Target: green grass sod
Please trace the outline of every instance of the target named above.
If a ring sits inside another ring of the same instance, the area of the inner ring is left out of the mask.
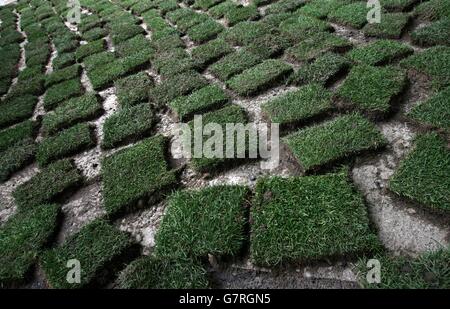
[[[37,161],[40,166],[45,166],[54,161],[73,155],[96,145],[92,137],[91,129],[87,123],[81,123],[60,132],[57,135],[43,139],[41,143],[39,144],[36,157]]]
[[[161,83],[150,89],[149,94],[149,99],[151,103],[157,106],[163,106],[168,104],[176,98],[183,95],[187,95],[196,90],[202,88],[207,85],[206,79],[197,72],[193,71],[187,71],[169,78]]]
[[[285,20],[294,16],[294,14],[289,12],[285,12],[287,13],[281,13],[265,15],[261,20],[261,22],[266,24],[270,27],[272,28],[276,28]]]
[[[373,23],[365,25],[362,31],[366,36],[382,38],[399,39],[401,36],[406,26],[408,25],[410,18],[409,14],[403,13],[383,13],[381,19],[381,23]]]
[[[143,69],[148,67],[150,63],[150,55],[144,50],[143,50],[136,53],[126,57],[120,58],[119,61],[123,69],[123,73],[124,75],[128,74],[135,73]]]
[[[449,46],[450,44],[450,17],[447,17],[433,23],[417,30],[411,33],[411,38],[413,43],[422,46],[446,45]]]
[[[354,104],[357,108],[374,115],[386,115],[392,108],[393,101],[403,90],[407,82],[406,74],[403,70],[398,68],[389,66],[385,67],[375,67],[363,65],[359,65],[352,68],[352,69],[342,85],[339,88],[337,92],[339,97],[343,99],[348,103]]]
[[[213,134],[205,134],[202,140],[203,149],[216,150],[216,151],[216,153],[211,153],[212,157],[209,157],[204,154],[200,157],[195,157],[194,141],[192,138],[192,154],[191,165],[196,171],[201,173],[205,172],[214,173],[229,167],[229,166],[238,164],[247,159],[241,157],[247,153],[250,148],[255,146],[250,141],[245,143],[245,149],[238,148],[238,138],[236,131],[234,133],[226,131],[226,124],[238,125],[241,124],[246,125],[248,122],[248,117],[245,111],[241,107],[231,104],[221,109],[210,112],[202,115],[202,125],[204,129],[207,124],[219,124],[225,134],[234,134],[234,145],[227,145],[226,139],[223,140],[222,149],[224,153],[219,153],[220,149],[217,150],[214,144],[210,148],[206,148],[208,140]],[[227,148],[234,147],[233,158],[227,158],[226,154]],[[194,121],[190,121],[189,124],[192,132],[194,129]],[[246,133],[245,141],[248,141],[247,137],[248,133]],[[247,155],[246,158],[250,158]]]
[[[104,137],[102,143],[102,147],[106,149],[113,148],[126,142],[138,140],[150,134],[151,130],[156,122],[154,113],[149,104],[142,104],[134,106],[127,107],[120,110],[107,119],[106,120],[103,127]]]
[[[269,59],[251,68],[244,71],[240,74],[233,77],[226,83],[229,88],[237,93],[241,96],[246,96],[254,94],[264,89],[275,82],[287,77],[292,71],[292,67],[281,60],[277,60]]]
[[[222,106],[230,101],[230,99],[226,93],[219,86],[215,85],[210,85],[194,92],[188,96],[183,96],[176,99],[169,104],[171,109],[175,112],[177,116],[180,121],[184,121],[190,118],[195,114],[210,110]]]
[[[386,64],[391,63],[399,59],[413,54],[414,50],[409,46],[400,42],[391,40],[378,40],[374,42],[364,46],[358,47],[350,51],[347,55],[349,59],[359,64],[373,65],[373,66]]]
[[[209,8],[208,12],[213,18],[218,19],[224,17],[225,14],[229,11],[236,7],[237,5],[236,3],[230,0],[227,0],[225,1],[210,8]]]
[[[317,0],[308,3],[299,9],[297,12],[302,14],[311,16],[316,18],[323,19],[325,18],[331,13],[340,7],[344,4],[338,0]]]
[[[71,98],[72,97],[79,96],[83,94],[83,87],[78,77],[77,79],[73,79],[59,83],[48,88],[44,98],[44,107],[46,111],[52,110],[58,106],[61,102]]]
[[[151,42],[144,35],[140,34],[136,36],[117,45],[115,49],[115,52],[121,57],[131,56],[133,54],[144,51],[148,53],[149,57],[153,55],[154,54],[154,50],[151,46]]]
[[[67,128],[80,122],[94,119],[102,113],[103,109],[95,93],[86,93],[85,95],[70,99],[59,106],[52,112],[44,115],[42,122],[42,130],[44,134],[51,135],[63,129]]]
[[[76,53],[76,57],[78,61],[82,61],[85,57],[98,53],[105,51],[106,43],[103,39],[102,39],[95,41],[87,43],[89,44],[82,45],[77,49]]]
[[[139,34],[143,34],[145,32],[143,28],[139,26],[130,24],[120,23],[122,24],[114,24],[111,28],[111,35],[113,43],[116,45],[129,39]]]
[[[14,126],[0,131],[0,152],[4,151],[18,142],[26,138],[33,138],[36,130],[37,124],[31,120],[27,120]]]
[[[320,20],[316,18],[311,16],[298,14],[281,22],[279,26],[279,31],[285,36],[289,38],[294,41],[299,37],[303,37],[307,34],[330,30],[333,28],[326,21]]]
[[[41,172],[23,184],[17,187],[13,194],[13,196],[20,210],[23,210],[35,207],[41,204],[50,202],[68,190],[80,184],[82,180],[82,177],[71,162],[68,160],[61,160],[52,164],[41,170]]]
[[[13,80],[9,77],[5,77],[7,78],[0,78],[0,95],[3,95],[7,93],[11,85],[12,81]]]
[[[7,181],[14,173],[18,171],[32,161],[34,158],[36,150],[36,147],[32,139],[27,138],[18,142],[11,147],[6,150],[7,151],[0,152],[0,182]]]
[[[52,64],[54,69],[56,70],[60,70],[64,68],[72,65],[75,64],[76,59],[75,54],[76,53],[70,52],[68,53],[64,53],[59,55],[54,59]]]
[[[207,21],[211,19],[210,17],[205,14],[197,13],[193,11],[192,14],[190,14],[180,19],[176,22],[177,29],[182,33],[186,33],[190,28],[194,27],[194,26]]]
[[[434,87],[438,89],[442,89],[450,84],[450,47],[438,46],[427,49],[421,53],[417,53],[403,60],[400,64],[404,67],[418,71],[425,74],[431,78]]]
[[[132,262],[126,269],[121,272],[117,281],[118,287],[122,289],[204,289],[208,288],[208,279],[207,272],[199,262],[188,258],[180,257],[159,258],[153,257],[142,257],[137,260]]]
[[[40,75],[38,75],[33,78],[26,80],[18,80],[16,84],[13,86],[8,94],[8,97],[19,97],[28,94],[36,96],[39,96],[44,93],[45,89],[44,84],[44,77],[41,73]]]
[[[81,22],[78,26],[78,30],[82,32],[88,31],[89,30],[93,28],[101,26],[103,23],[102,19],[97,16],[96,14],[91,14],[93,15],[84,16],[82,17]]]
[[[91,71],[86,72],[95,90],[100,90],[108,87],[113,85],[114,81],[120,78],[125,74],[125,70],[121,59],[116,59],[110,63],[106,63],[91,70]]]
[[[448,99],[450,95],[450,86],[434,95],[426,101],[416,106],[409,112],[407,116],[412,119],[427,126],[433,126],[431,127],[441,128],[446,131],[450,132],[450,104],[448,104]]]
[[[357,154],[367,150],[375,150],[386,145],[386,141],[376,127],[366,119],[355,112],[354,114],[344,115],[327,122],[298,131],[287,136],[283,140],[297,159],[302,167],[307,171],[319,168],[324,165],[328,165],[334,162]]]
[[[195,0],[195,1],[192,7],[195,9],[198,9],[207,10],[212,7],[219,4],[225,0]]]
[[[134,14],[140,15],[151,9],[154,9],[155,7],[155,3],[152,2],[154,1],[149,2],[141,1],[136,1],[138,2],[133,3],[129,9],[131,9],[131,12]]]
[[[416,16],[423,20],[437,20],[444,17],[450,18],[450,3],[446,0],[431,0],[429,1],[420,3],[415,9],[414,14]]]
[[[251,43],[247,46],[247,50],[260,57],[263,59],[267,59],[276,56],[280,54],[287,48],[291,46],[290,42],[282,36],[277,34],[267,34],[257,38]]]
[[[46,67],[42,66],[38,65],[38,66],[31,67],[27,67],[20,71],[17,76],[18,78],[18,80],[24,81],[32,79],[37,77],[38,75],[39,77],[43,76],[43,72],[45,68]]]
[[[163,15],[167,14],[167,13],[175,10],[178,9],[178,5],[177,0],[165,0],[167,1],[162,1],[158,2],[158,8],[162,15],[163,13]]]
[[[136,74],[123,78],[119,80],[115,81],[116,93],[118,100],[119,104],[123,107],[127,107],[139,104],[148,101],[148,93],[150,89],[154,86],[153,80],[145,72],[141,72]]]
[[[0,129],[8,126],[30,118],[33,114],[34,109],[37,103],[38,99],[37,97],[30,95],[24,95],[17,97],[12,97],[0,103]]]
[[[350,66],[350,62],[343,56],[333,53],[326,53],[317,58],[314,62],[307,63],[300,67],[298,71],[293,74],[289,81],[298,85],[306,84],[311,83],[317,83],[325,85],[341,72],[346,70]]]
[[[450,289],[450,250],[447,248],[443,248],[437,251],[423,253],[416,258],[406,257],[396,257],[383,255],[375,256],[380,262],[384,270],[381,275],[381,281],[379,284],[375,283],[369,284],[367,281],[367,260],[361,258],[357,265],[359,281],[364,288],[397,289]]]
[[[303,122],[314,117],[324,114],[332,108],[332,93],[319,84],[312,83],[301,87],[298,90],[290,92],[271,100],[263,105],[263,111],[273,123],[278,123],[283,126]]]
[[[413,5],[417,3],[419,1],[417,0],[381,0],[380,3],[382,8],[383,8],[389,11],[403,11],[413,7]]]
[[[98,219],[93,222],[85,226],[77,233],[65,241],[63,245],[44,252],[40,255],[40,263],[47,281],[52,288],[62,289],[60,288],[69,289],[82,288],[92,286],[99,282],[105,283],[110,272],[114,269],[123,269],[122,261],[126,259],[125,255],[132,251],[134,245],[127,234],[117,229],[102,219]],[[75,258],[80,262],[82,269],[80,284],[71,284],[66,280],[67,272],[67,261]]]
[[[196,12],[189,8],[179,8],[179,9],[172,11],[166,14],[166,18],[172,23],[177,24],[181,19],[186,18],[192,17]]]
[[[108,34],[108,30],[104,28],[100,27],[95,27],[97,28],[93,28],[82,33],[81,38],[86,41],[94,41],[102,38],[107,36]]]
[[[143,141],[130,148],[125,149],[105,158],[102,164],[102,174],[103,186],[104,206],[109,216],[115,216],[125,211],[136,204],[141,198],[153,198],[161,193],[160,191],[166,189],[174,184],[176,180],[174,173],[169,168],[165,155],[166,139],[159,135]]]
[[[76,52],[76,51],[79,46],[79,41],[75,39],[64,38],[66,39],[59,40],[59,41],[54,39],[53,42],[55,45],[56,49],[59,54],[70,52]]]
[[[363,198],[350,183],[347,171],[342,171],[337,173],[315,176],[283,178],[279,177],[264,178],[257,183],[253,206],[251,210],[251,227],[250,252],[252,260],[258,265],[269,266],[291,263],[302,263],[342,256],[351,256],[368,253],[378,250],[381,246],[375,233],[370,230],[368,214]]]
[[[162,73],[161,72],[164,67],[178,67],[177,63],[178,63],[187,58],[189,58],[189,54],[185,49],[181,48],[173,48],[173,49],[156,53],[153,59],[152,60],[152,64],[153,68],[155,68],[158,73]]]
[[[187,34],[191,40],[195,43],[200,44],[215,38],[218,34],[224,30],[224,27],[219,23],[213,20],[208,20],[200,24],[194,26],[187,31]]]
[[[192,190],[178,191],[169,197],[167,213],[163,219],[159,230],[156,236],[156,245],[155,254],[162,257],[173,256],[206,257],[210,254],[217,256],[230,256],[237,255],[242,248],[244,242],[245,210],[246,199],[249,192],[248,188],[237,186],[216,186],[196,191]]]
[[[274,3],[269,6],[266,11],[266,15],[269,14],[274,14],[281,13],[290,12],[294,11],[305,4],[307,2],[303,0],[282,0]]]
[[[224,39],[231,44],[238,46],[244,46],[249,44],[253,42],[257,38],[265,35],[270,33],[270,26],[266,24],[261,22],[251,21],[246,21],[237,24],[223,33]]]
[[[340,7],[330,13],[327,17],[332,21],[338,23],[358,29],[361,29],[367,22],[367,13],[369,12],[369,8],[366,7],[367,3],[365,2],[354,2],[356,3],[351,3]]]
[[[447,141],[439,136],[435,133],[428,134],[419,136],[415,142],[415,148],[401,163],[398,169],[390,180],[389,187],[392,191],[399,195],[410,199],[432,209],[446,211],[450,211],[450,197],[448,193],[448,189],[450,185],[450,177],[448,171],[450,167],[450,152],[447,146]]]
[[[234,51],[232,47],[222,39],[216,39],[197,47],[193,48],[191,55],[196,65],[203,67],[209,64]]]
[[[61,82],[76,78],[80,76],[82,69],[81,65],[77,64],[74,65],[60,70],[58,70],[54,71],[46,77],[45,83],[45,87],[48,88],[52,86]]]
[[[93,55],[87,57],[83,59],[83,62],[87,71],[91,71],[95,69],[97,67],[110,63],[114,62],[117,58],[116,58],[114,53],[108,51],[104,51],[104,52],[97,53]]]
[[[235,7],[231,7],[225,14],[225,18],[229,27],[233,26],[238,23],[244,21],[253,20],[258,18],[259,17],[259,13],[257,8],[255,5],[241,6],[240,5]]]
[[[211,73],[219,79],[224,82],[226,81],[235,75],[240,73],[256,65],[262,61],[261,57],[254,54],[245,49],[228,54],[220,60],[212,65],[209,69]]]
[[[334,34],[326,32],[317,32],[308,37],[296,45],[287,49],[285,54],[287,58],[291,59],[295,61],[307,61],[318,57],[326,52],[333,51],[344,51],[351,48],[352,44],[346,39],[338,36]]]
[[[33,265],[42,249],[52,237],[56,230],[58,216],[60,212],[60,207],[56,205],[41,205],[38,207],[17,213],[0,228],[0,249],[2,253],[0,257],[0,287],[5,288],[20,284],[25,282]]]

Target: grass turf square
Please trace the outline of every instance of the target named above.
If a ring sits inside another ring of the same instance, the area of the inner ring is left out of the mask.
[[[448,104],[448,99],[450,96],[450,86],[434,95],[429,99],[421,104],[417,105],[409,112],[407,116],[412,119],[427,126],[430,126],[443,129],[450,132],[450,104]]]
[[[70,289],[88,287],[105,278],[113,268],[123,268],[121,263],[124,259],[124,255],[131,251],[133,244],[126,233],[118,230],[102,219],[98,219],[93,222],[85,226],[77,233],[65,241],[62,246],[54,248],[43,253],[40,258],[40,262],[48,284],[53,288],[65,288]],[[67,274],[67,262],[75,258],[80,262],[82,269],[80,284],[71,284],[66,280]]]
[[[174,184],[176,180],[173,172],[169,170],[165,155],[166,140],[161,136],[156,136],[143,141],[130,148],[125,149],[105,158],[102,165],[102,175],[103,183],[104,205],[108,215],[113,216],[125,211],[127,207],[132,206],[141,199],[145,198],[149,198],[160,194],[160,191]]]
[[[5,288],[20,284],[26,280],[32,266],[42,249],[54,234],[56,229],[58,216],[60,212],[60,207],[55,205],[41,205],[38,207],[17,213],[0,228],[0,249],[2,253],[0,257],[0,287]]]
[[[90,29],[82,33],[81,38],[86,41],[94,41],[102,38],[107,36],[108,34],[108,30],[101,27],[96,27],[91,29]]]
[[[224,1],[225,0],[195,0],[195,1],[192,7],[196,9],[199,9],[206,10]]]
[[[405,44],[395,41],[391,40],[379,40],[364,46],[358,47],[352,50],[347,54],[348,58],[355,62],[361,64],[374,65],[380,65],[394,62],[394,61],[407,56],[413,54],[414,50],[409,46]]]
[[[27,120],[14,126],[0,131],[0,152],[5,150],[12,146],[16,143],[26,138],[31,138],[34,136],[37,126],[35,122],[31,120]]]
[[[143,34],[145,32],[143,28],[137,25],[125,23],[119,23],[115,24],[111,24],[111,36],[113,43],[117,45],[118,44],[127,40],[139,34]]]
[[[338,173],[314,176],[284,178],[278,177],[264,178],[257,183],[253,206],[251,210],[251,230],[250,251],[252,260],[259,265],[274,266],[289,263],[301,263],[324,259],[329,257],[346,256],[368,253],[380,247],[376,234],[370,230],[368,214],[363,198],[350,183],[347,172],[343,171]]]
[[[300,87],[298,90],[290,92],[271,100],[262,106],[263,111],[270,119],[274,123],[278,123],[282,126],[296,123],[300,123],[329,111],[332,107],[332,93],[319,84],[313,83]]]
[[[208,279],[207,272],[199,262],[188,258],[182,257],[156,258],[158,257],[142,257],[137,260],[132,262],[126,269],[121,272],[117,281],[118,285],[121,289],[193,289],[208,288]]]
[[[140,34],[119,44],[115,48],[115,52],[121,57],[131,56],[132,55],[138,53],[146,52],[150,56],[154,54],[154,50],[151,45],[151,41],[141,34]]]
[[[95,41],[87,43],[89,44],[82,45],[77,49],[76,53],[76,57],[78,61],[80,61],[86,57],[98,53],[105,51],[106,43],[103,39],[102,39]]]
[[[57,70],[59,70],[72,65],[75,64],[76,59],[75,57],[75,53],[71,52],[67,53],[64,53],[59,55],[54,59],[52,64],[54,69]]]
[[[44,110],[48,111],[52,110],[58,106],[61,102],[71,98],[72,97],[79,96],[83,94],[83,87],[79,79],[72,79],[52,86],[48,88],[44,98]]]
[[[251,21],[245,21],[239,23],[226,31],[223,34],[224,39],[231,44],[238,46],[244,46],[249,44],[253,42],[257,38],[265,35],[270,33],[270,26],[266,24],[261,22]]]
[[[405,13],[383,13],[380,23],[375,23],[367,24],[362,30],[365,35],[373,37],[384,38],[399,39],[401,36],[410,19],[409,15]]]
[[[450,17],[447,17],[419,29],[418,29],[411,33],[411,38],[413,43],[422,46],[446,45],[450,45]]]
[[[291,47],[286,50],[286,58],[301,62],[316,58],[324,53],[331,51],[344,51],[348,49],[352,46],[350,42],[346,39],[338,36],[334,34],[326,32],[318,32],[309,36],[296,45]]]
[[[238,5],[231,0],[227,0],[225,1],[210,8],[209,8],[208,12],[210,15],[212,17],[216,19],[222,18],[229,10],[231,10],[237,6]]]
[[[254,145],[245,144],[243,148],[239,146],[237,138],[238,138],[236,131],[234,133],[234,145],[227,145],[227,140],[223,139],[222,150],[224,152],[218,153],[213,153],[211,157],[207,157],[203,152],[201,157],[193,157],[191,160],[191,164],[194,169],[200,173],[207,172],[214,173],[247,160],[248,162],[248,156],[242,159],[242,155],[247,153],[251,146],[253,147]],[[228,134],[233,134],[233,132],[228,133],[226,130],[226,124],[231,124],[236,125],[241,124],[246,125],[248,122],[248,118],[245,110],[238,106],[233,104],[231,104],[221,109],[204,114],[203,113],[202,124],[203,130],[207,124],[219,124],[224,132]],[[205,134],[202,140],[204,148],[202,149],[206,149],[206,144],[208,140],[212,135],[212,131],[210,134]],[[229,148],[233,147],[233,158],[227,158],[227,147]],[[194,120],[188,123],[192,131],[194,129]],[[216,150],[216,145],[210,145],[212,149]],[[192,145],[193,150],[196,145]],[[246,136],[245,138],[246,142],[248,139]],[[192,143],[194,143],[194,139],[192,139]]]
[[[272,84],[288,76],[292,71],[292,67],[281,60],[275,60],[269,59],[243,72],[227,81],[227,87],[236,92],[242,96],[246,96],[254,94]]]
[[[178,191],[170,196],[166,215],[163,219],[159,230],[156,236],[156,244],[155,255],[160,256],[175,256],[206,257],[210,254],[217,256],[233,256],[239,253],[244,243],[245,209],[246,199],[249,192],[247,188],[238,186],[215,186],[197,191],[192,190]]]
[[[183,96],[176,99],[169,104],[172,110],[174,110],[177,116],[180,121],[184,121],[190,118],[195,114],[200,113],[222,106],[231,100],[226,93],[221,88],[216,85],[210,85],[205,87],[194,92],[188,96]]]
[[[308,33],[314,33],[318,32],[331,30],[333,28],[327,22],[323,21],[311,16],[298,14],[281,22],[279,26],[280,32],[285,36],[290,37],[294,42],[299,35],[304,36]]]
[[[225,14],[225,18],[227,22],[230,27],[240,22],[245,21],[257,19],[259,17],[259,13],[257,7],[254,5],[243,6],[237,5],[239,6],[231,7]]]
[[[77,64],[74,65],[60,70],[58,70],[54,71],[46,77],[45,82],[45,87],[50,87],[61,82],[76,78],[80,76],[82,69],[81,65]]]
[[[367,22],[367,13],[369,12],[369,8],[366,7],[367,3],[365,2],[354,2],[356,3],[351,3],[340,7],[335,10],[328,15],[328,17],[331,21],[355,28],[360,30]]]
[[[69,160],[60,160],[48,166],[35,176],[28,181],[18,187],[13,193],[16,203],[19,207],[19,209],[26,209],[35,207],[41,204],[47,203],[58,197],[69,189],[81,183],[82,178],[77,170]]]
[[[94,93],[86,93],[85,95],[70,99],[59,106],[52,113],[48,113],[44,115],[42,123],[42,129],[45,135],[51,135],[63,129],[67,128],[80,122],[94,119],[101,114],[103,110],[96,94]]]
[[[119,80],[115,81],[116,92],[119,103],[122,107],[126,107],[135,105],[144,102],[148,102],[148,92],[154,84],[152,79],[144,72],[141,72],[134,75],[129,76]]]
[[[240,73],[256,65],[262,61],[261,57],[258,56],[244,49],[239,51],[234,52],[227,55],[217,62],[212,65],[209,69],[211,73],[219,79],[224,82],[226,81],[235,75]]]
[[[317,1],[310,2],[305,5],[299,9],[298,10],[299,13],[321,19],[325,18],[331,13],[337,9],[345,4],[345,2],[344,1],[334,0],[315,0]]]
[[[208,84],[205,78],[197,72],[193,71],[187,71],[169,78],[163,82],[150,89],[149,96],[150,102],[157,106],[163,106],[168,104],[176,98],[183,95],[187,95],[196,90],[202,88]]]
[[[392,102],[395,97],[399,95],[404,88],[407,82],[406,75],[402,70],[395,67],[375,67],[363,65],[353,67],[343,84],[338,89],[338,96],[348,102],[355,105],[357,108],[374,115],[384,115],[390,111],[392,107]]]
[[[187,34],[191,40],[195,43],[200,44],[215,38],[218,34],[224,30],[223,26],[217,22],[213,20],[208,20],[191,28],[187,31]]]
[[[73,155],[96,145],[93,139],[91,129],[87,123],[81,123],[60,132],[54,136],[46,138],[40,143],[37,152],[36,159],[40,166],[44,166],[56,160]]]
[[[102,65],[114,62],[116,59],[115,54],[111,52],[107,51],[102,51],[104,52],[97,53],[87,57],[83,59],[83,62],[87,71],[89,72]]]
[[[24,167],[33,160],[36,152],[36,146],[31,138],[27,138],[18,142],[11,147],[4,151],[0,153],[0,182],[7,181],[14,173],[18,171]]]
[[[33,115],[34,109],[37,103],[38,99],[37,97],[30,95],[24,95],[17,97],[11,97],[0,103],[0,128],[2,128],[19,122],[31,117]]]
[[[274,3],[269,6],[266,11],[266,14],[273,14],[289,12],[295,11],[295,10],[304,5],[306,1],[302,0],[282,0],[275,3]]]
[[[287,145],[299,162],[302,167],[307,171],[319,168],[320,166],[332,164],[334,162],[357,154],[367,150],[374,150],[386,145],[386,141],[376,127],[366,119],[355,112],[354,114],[344,115],[327,122],[298,131],[287,136],[283,140]]]
[[[194,48],[191,53],[192,58],[195,64],[201,67],[207,66],[209,64],[232,52],[233,52],[233,48],[227,43],[221,39],[216,39],[214,40]]]
[[[431,78],[434,87],[438,89],[442,89],[450,84],[450,47],[438,46],[427,49],[421,53],[417,53],[403,60],[400,64],[404,67],[418,71],[425,74]]]
[[[192,11],[193,12],[189,14],[176,21],[176,25],[178,30],[183,33],[185,33],[191,28],[210,19],[210,17],[205,14],[199,13]]]
[[[447,190],[450,186],[450,177],[448,171],[450,168],[450,152],[447,146],[447,142],[435,133],[431,133],[418,137],[415,143],[415,148],[401,163],[398,169],[390,180],[389,186],[391,190],[401,196],[406,197],[432,209],[450,211],[450,197]]]
[[[118,111],[108,118],[106,120],[103,127],[104,136],[102,143],[102,147],[106,149],[112,148],[130,141],[134,141],[142,138],[150,134],[151,130],[156,122],[154,113],[149,104],[141,104],[135,106],[127,107]]]
[[[414,15],[418,17],[419,19],[424,20],[437,20],[446,17],[450,17],[450,3],[446,0],[432,0],[420,3],[414,10]]]
[[[300,85],[310,83],[318,83],[322,85],[325,85],[331,81],[336,76],[341,72],[347,70],[348,67],[350,67],[350,63],[345,57],[338,54],[332,53],[326,53],[317,58],[314,62],[307,63],[300,67],[298,71],[293,74],[290,80],[290,82]]]
[[[274,57],[282,53],[287,47],[291,46],[290,42],[282,36],[275,34],[267,34],[257,38],[251,43],[246,47],[246,50],[262,58],[262,59],[266,59]]]

